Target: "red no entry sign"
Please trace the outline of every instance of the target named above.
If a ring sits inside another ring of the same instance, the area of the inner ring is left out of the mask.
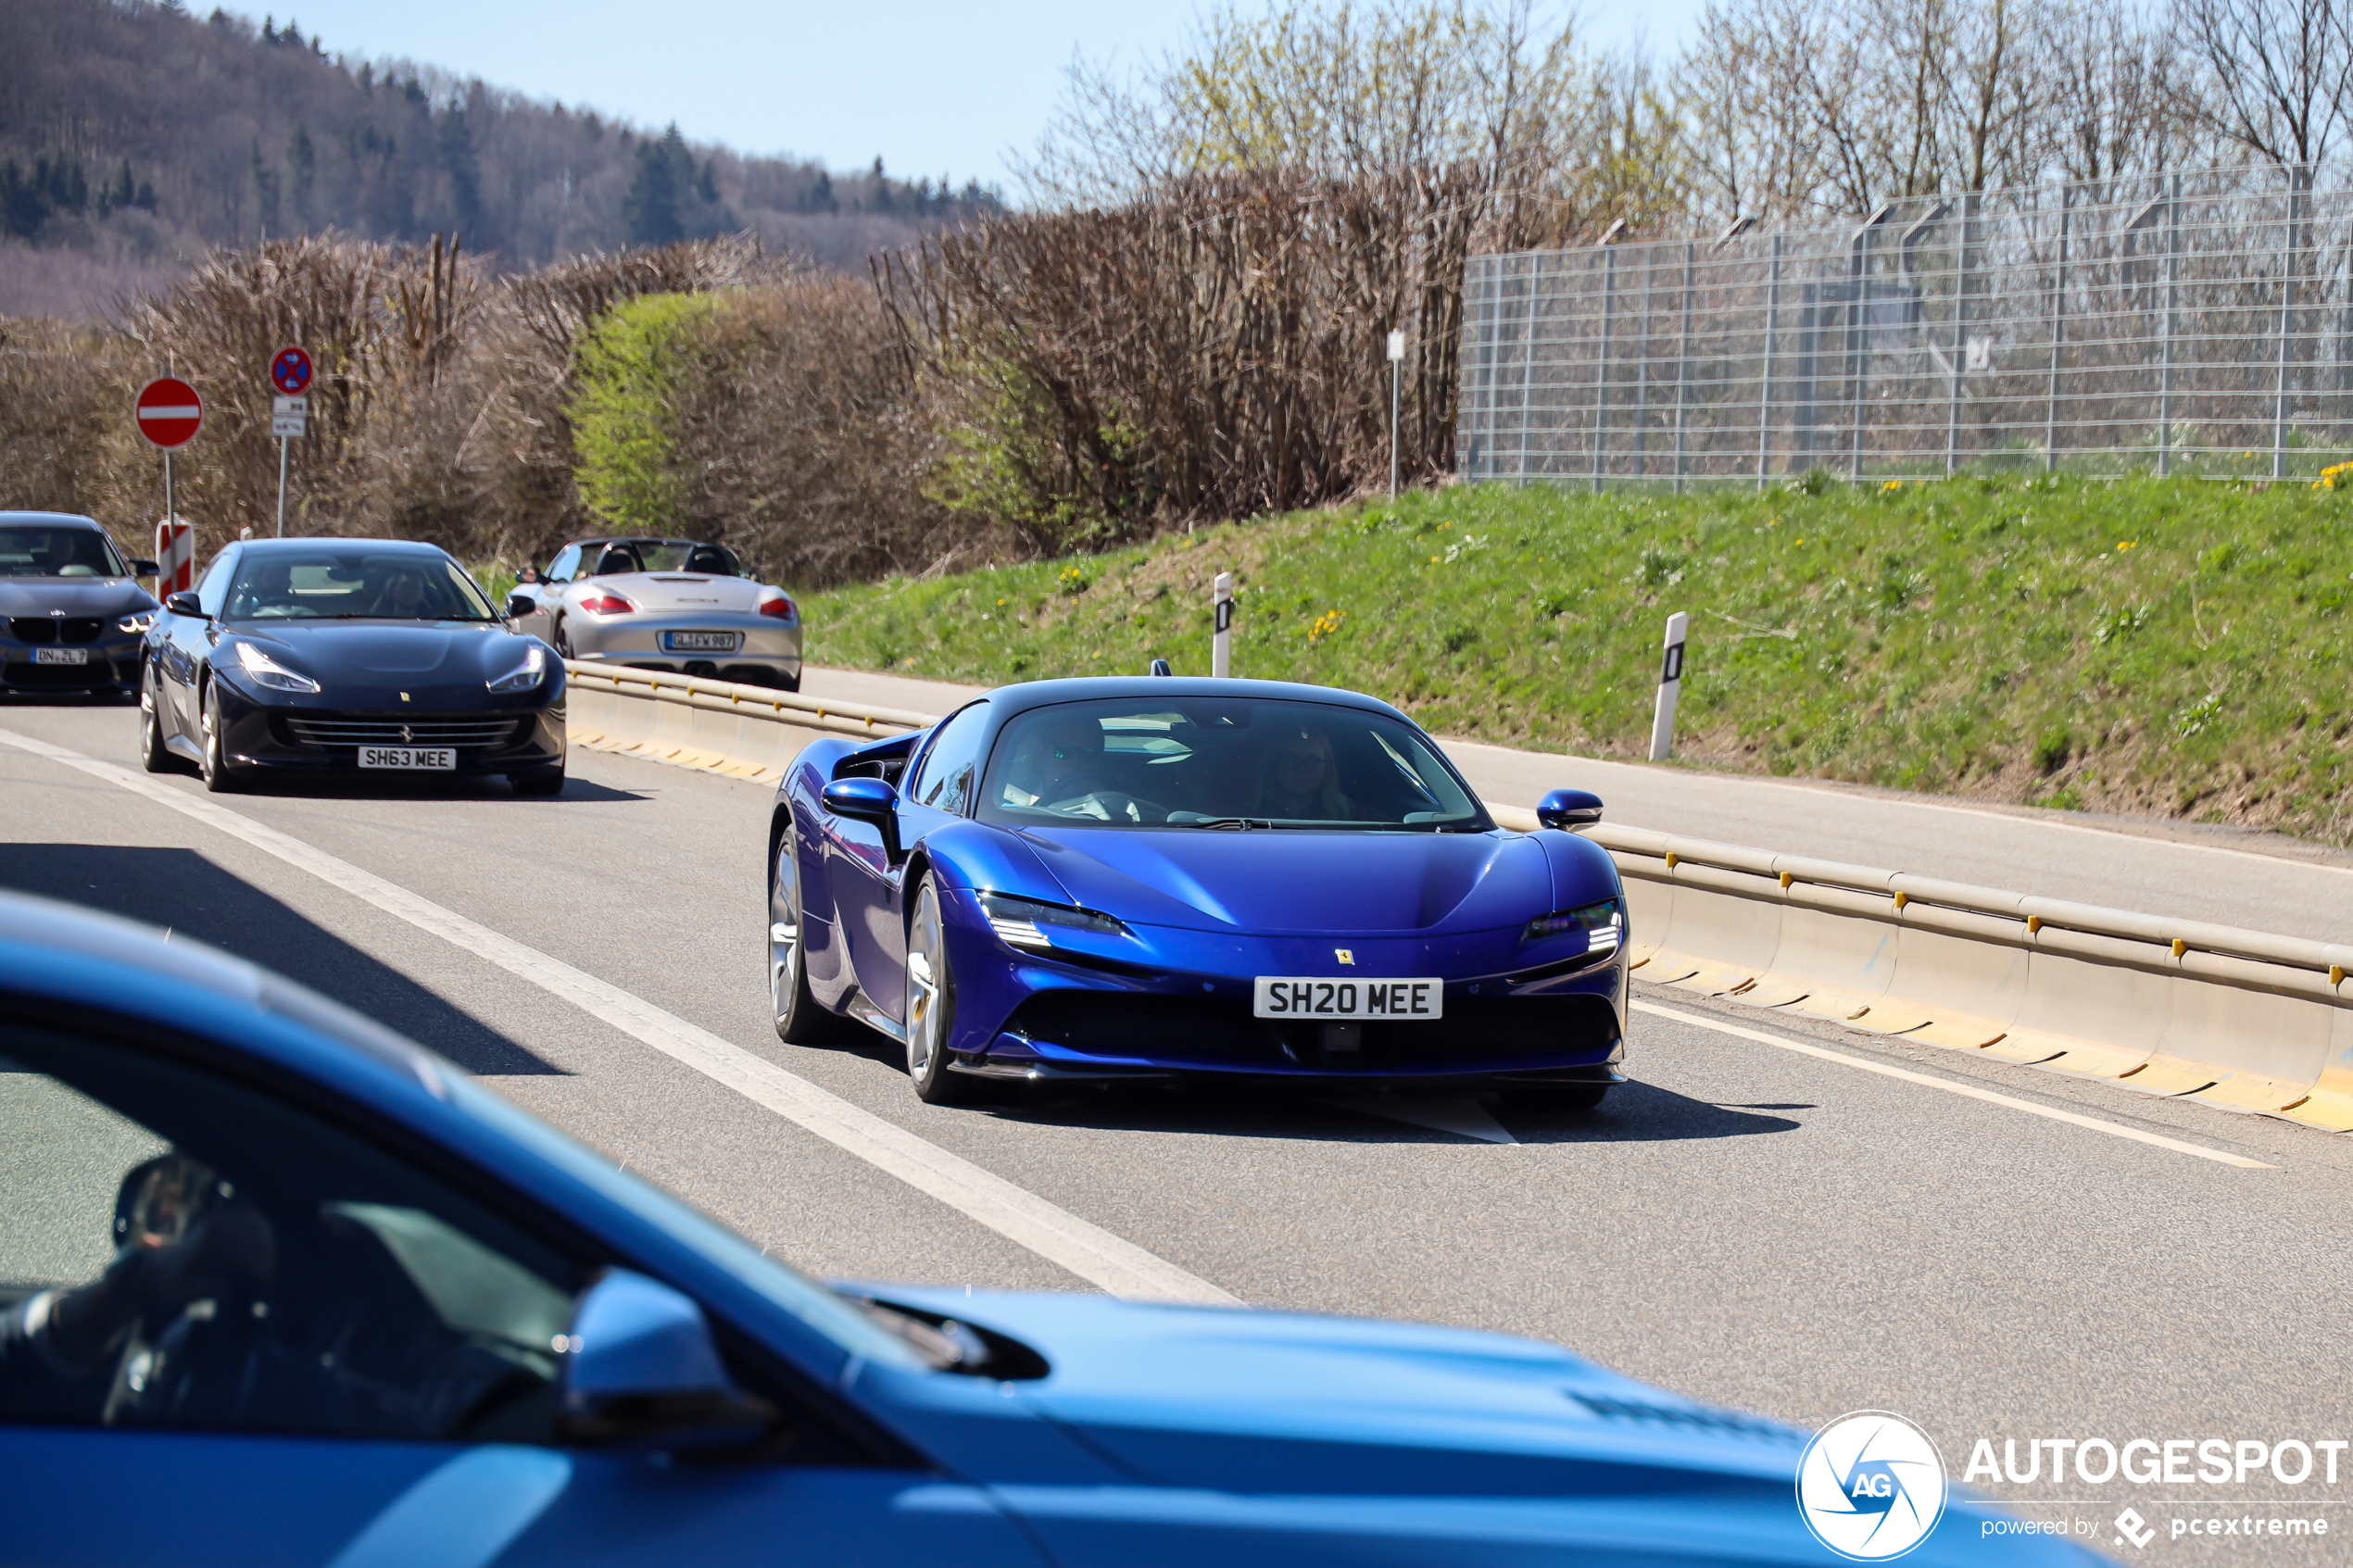
[[[312,379],[312,362],[306,350],[298,346],[288,346],[279,350],[271,362],[270,374],[274,386],[281,395],[291,396],[303,395]]]
[[[183,445],[198,432],[204,412],[200,397],[190,384],[175,378],[161,378],[149,383],[138,395],[135,408],[138,431],[150,444],[168,450]]]

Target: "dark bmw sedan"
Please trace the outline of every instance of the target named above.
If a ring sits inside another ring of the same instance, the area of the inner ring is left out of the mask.
[[[148,635],[140,695],[144,762],[154,772],[194,762],[212,791],[238,789],[267,771],[343,771],[418,775],[503,772],[522,794],[558,794],[564,781],[563,664],[544,642],[513,631],[459,562],[433,545],[370,540],[289,539],[232,543],[211,560],[193,592],[170,596]]]
[[[155,562],[123,559],[102,526],[88,517],[58,513],[0,510],[0,687],[12,693],[131,695],[137,690],[141,641],[157,604],[133,579],[155,572]]]

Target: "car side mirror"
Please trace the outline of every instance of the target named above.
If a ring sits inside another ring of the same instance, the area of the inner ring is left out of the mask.
[[[1548,792],[1537,806],[1536,814],[1542,827],[1576,832],[1598,825],[1603,820],[1603,803],[1598,797],[1582,790],[1561,788]]]
[[[535,613],[539,607],[536,600],[530,596],[520,592],[510,592],[506,600],[506,612],[509,617],[518,617]]]
[[[164,602],[165,608],[173,614],[209,619],[202,608],[196,595],[192,592],[179,592],[168,596]]]
[[[887,859],[895,864],[902,856],[898,838],[899,793],[892,784],[874,777],[852,777],[827,782],[821,792],[821,803],[829,813],[871,823],[879,829]]]
[[[633,1271],[610,1269],[580,1298],[562,1347],[559,1436],[571,1443],[667,1449],[714,1447],[755,1442],[773,1426],[776,1413],[736,1388],[717,1352],[707,1321],[698,1303],[668,1286]]]
[[[142,558],[134,558],[128,562],[129,574],[135,577],[154,577],[160,574],[160,565],[157,561]]]

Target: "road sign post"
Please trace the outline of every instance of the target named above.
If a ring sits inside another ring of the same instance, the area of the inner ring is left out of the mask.
[[[1648,759],[1654,762],[1665,760],[1670,753],[1674,721],[1683,671],[1689,615],[1677,611],[1668,617]]]
[[[173,490],[172,451],[195,436],[201,425],[203,414],[202,399],[190,384],[174,377],[154,379],[142,389],[134,402],[134,423],[144,439],[163,451],[167,521],[176,518]]]
[[[1214,577],[1213,596],[1214,617],[1212,671],[1213,678],[1225,679],[1230,674],[1230,633],[1233,608],[1233,588],[1231,573],[1220,572]]]
[[[279,350],[271,362],[269,376],[278,395],[273,399],[271,430],[281,447],[276,534],[283,539],[284,533],[289,439],[307,433],[308,389],[313,375],[312,362],[305,348],[291,345]]]

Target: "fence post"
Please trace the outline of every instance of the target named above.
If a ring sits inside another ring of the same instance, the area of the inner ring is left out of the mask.
[[[2288,170],[2288,208],[2283,257],[2283,279],[2275,370],[2275,401],[2271,477],[2275,480],[2284,477],[2284,444],[2287,421],[2286,384],[2292,317],[2297,300],[2298,237],[2302,192],[2309,174],[2309,166],[2296,166]]]
[[[2073,185],[2063,187],[2056,280],[2053,295],[2051,338],[2046,401],[2045,440],[2045,473],[2056,472],[2057,451],[2056,435],[2059,377],[2066,326],[2066,280],[2070,235]]]
[[[1655,700],[1654,722],[1649,749],[1649,761],[1664,761],[1671,752],[1673,725],[1683,671],[1688,621],[1688,614],[1678,611],[1669,616],[1666,628],[1665,647]]]
[[[2171,176],[2171,200],[2167,203],[2167,284],[2158,416],[2159,477],[2170,476],[2171,462],[2171,398],[2175,353],[2180,249],[2180,204],[2183,182],[2180,174]]]
[[[1695,260],[1695,242],[1687,242],[1685,245],[1677,387],[1674,489],[1679,495],[1684,492],[1687,445],[1688,383],[1693,304]]]
[[[1957,421],[1963,378],[1966,371],[1968,348],[1967,329],[1969,320],[1969,250],[1980,202],[1980,194],[1972,191],[1964,196],[1957,263],[1956,327],[1954,342],[1954,368],[1949,388],[1945,473],[1949,479],[1957,470]]]
[[[1592,491],[1597,495],[1603,490],[1603,460],[1609,359],[1614,321],[1616,252],[1605,241],[1604,256],[1604,272],[1603,326],[1597,370],[1596,398],[1592,433]]]
[[[1778,232],[1773,237],[1768,280],[1767,332],[1761,379],[1756,487],[1760,492],[1765,488],[1769,466],[1774,362],[1777,345],[1778,311],[1783,238]]]
[[[1519,442],[1515,478],[1523,486],[1528,481],[1529,436],[1532,425],[1532,390],[1533,331],[1537,302],[1536,286],[1541,262],[1541,255],[1528,257],[1524,294],[1524,320]]]
[[[1657,267],[1656,246],[1646,247],[1638,342],[1637,410],[1634,424],[1634,475],[1639,478],[1646,476],[1647,422],[1647,393],[1652,358],[1650,351],[1655,278]]]

